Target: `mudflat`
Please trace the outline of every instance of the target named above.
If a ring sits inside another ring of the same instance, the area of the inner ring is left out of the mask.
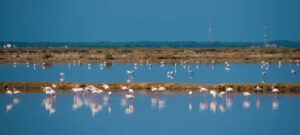
[[[0,48],[0,63],[30,62],[31,63],[69,63],[74,61],[87,62],[96,62],[100,61],[115,62],[143,62],[147,61],[152,62],[158,62],[162,61],[169,62],[179,62],[183,60],[187,60],[189,62],[210,63],[212,62],[219,63],[227,61],[234,63],[245,63],[265,61],[272,62],[278,62],[280,59],[283,63],[286,62],[295,62],[300,60],[300,48],[127,48],[129,49],[123,48],[67,48],[69,49],[61,48]]]

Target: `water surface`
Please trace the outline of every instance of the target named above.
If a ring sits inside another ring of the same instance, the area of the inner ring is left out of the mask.
[[[293,64],[283,64],[280,66],[277,64],[270,64],[267,68],[265,67],[261,68],[261,64],[230,64],[229,70],[225,70],[226,66],[225,64],[197,64],[183,65],[177,64],[175,69],[174,64],[168,64],[164,65],[156,64],[149,65],[144,64],[140,65],[139,63],[135,64],[115,64],[103,66],[103,63],[91,63],[91,65],[85,64],[80,64],[76,63],[64,64],[57,64],[45,66],[41,65],[11,64],[5,64],[0,66],[0,81],[5,82],[14,81],[21,82],[19,81],[40,82],[56,82],[60,81],[60,73],[62,72],[65,74],[64,81],[69,82],[91,82],[95,83],[104,82],[125,82],[129,81],[138,82],[164,82],[187,83],[203,83],[207,84],[230,83],[259,83],[263,82],[270,83],[283,83],[300,82],[300,76],[296,73],[292,75],[291,70],[299,71],[300,66]],[[135,70],[132,76],[127,75],[127,70]],[[175,72],[171,78],[167,76],[167,72],[171,72],[171,71]]]
[[[41,94],[26,94],[10,96],[2,94],[0,96],[0,134],[6,135],[27,134],[43,134],[47,135],[58,134],[71,134],[75,135],[88,134],[126,134],[130,135],[135,134],[147,134],[151,135],[156,134],[211,134],[254,135],[252,134],[261,135],[270,134],[274,135],[291,134],[300,134],[298,128],[300,108],[300,100],[299,96],[278,95],[253,95],[248,98],[238,95],[228,95],[224,97],[215,99],[208,95],[202,94],[196,94],[191,97],[186,94],[164,94],[160,95],[150,94],[135,94],[136,98],[133,100],[125,100],[123,94],[119,93],[115,93],[109,98],[104,95],[77,94],[59,94],[54,97]]]

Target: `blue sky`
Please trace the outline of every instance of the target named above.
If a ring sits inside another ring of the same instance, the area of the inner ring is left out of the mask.
[[[0,41],[25,41],[36,42],[41,41],[72,42],[81,41],[85,42],[102,41],[188,41],[208,41],[208,27],[211,26],[212,30],[211,36],[214,41],[263,41],[263,28],[266,24],[269,28],[269,40],[283,40],[300,41],[300,0],[0,0]]]

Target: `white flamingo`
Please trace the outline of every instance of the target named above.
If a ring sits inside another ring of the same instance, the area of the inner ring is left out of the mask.
[[[247,97],[251,95],[251,93],[249,92],[243,92],[243,96],[246,96]]]
[[[125,98],[127,99],[131,99],[136,98],[132,95],[130,94],[125,94]]]
[[[218,95],[220,97],[224,97],[222,96],[226,94],[226,92],[222,91],[221,91]]]
[[[233,92],[235,90],[231,87],[227,87],[225,91],[228,92]]]
[[[104,89],[106,90],[110,89],[109,85],[104,83],[103,86]]]
[[[72,91],[76,93],[79,92],[83,92],[84,90],[84,89],[79,87],[75,87],[71,89],[73,90]]]
[[[165,87],[161,86],[159,86],[158,89],[158,91],[165,91],[167,89]]]
[[[10,95],[14,94],[13,93],[10,89],[6,88],[7,92],[6,90],[6,94]]]
[[[204,87],[201,87],[200,85],[199,90],[201,92],[208,92],[208,89]]]
[[[279,93],[280,92],[279,89],[275,88],[273,88],[272,91],[274,93]]]
[[[214,97],[212,98],[216,98],[217,94],[218,93],[214,90],[210,90],[210,94]]]
[[[151,90],[153,92],[155,92],[159,89],[157,87],[153,87],[152,85]]]
[[[128,90],[128,87],[126,86],[120,86],[121,90],[125,90],[123,91]]]
[[[260,86],[256,86],[255,91],[258,92],[262,92],[262,88]]]

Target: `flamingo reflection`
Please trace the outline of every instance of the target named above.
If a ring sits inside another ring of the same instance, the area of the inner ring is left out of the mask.
[[[56,108],[54,107],[54,103],[56,99],[56,96],[54,95],[50,95],[46,96],[47,97],[43,100],[42,105],[44,106],[46,111],[48,111],[50,115],[54,114],[56,112]]]
[[[86,94],[83,94],[83,101],[84,105],[90,108],[91,112],[93,117],[99,112],[103,110],[103,108],[102,103],[101,105],[98,97],[98,96],[94,94],[89,94],[90,93]]]
[[[6,106],[6,111],[8,112],[12,110],[14,106],[18,105],[21,101],[18,97],[14,97],[11,102],[9,102]]]
[[[199,111],[204,111],[208,109],[208,103],[206,99],[206,95],[204,92],[203,96],[202,100],[203,99],[199,104]]]
[[[256,108],[259,109],[262,103],[261,97],[259,96],[257,96],[256,101]]]
[[[221,102],[218,107],[219,107],[220,112],[224,113],[226,110],[226,98],[222,95],[225,95],[227,93],[223,91],[219,93],[219,96],[221,100]]]
[[[279,101],[277,95],[275,95],[273,96],[272,105],[272,109],[273,111],[277,111],[279,108]]]
[[[248,99],[245,99],[243,102],[243,107],[244,109],[248,109],[250,107],[251,103]]]
[[[215,98],[211,100],[213,101],[210,102],[210,109],[214,114],[216,112],[217,108],[217,102]]]
[[[157,109],[159,110],[164,109],[166,105],[166,101],[160,97],[162,95],[157,95],[155,94],[151,99],[151,107],[154,109],[158,108]]]
[[[232,95],[228,94],[230,95],[226,95],[225,100],[226,108],[231,108],[233,104],[233,99]]]
[[[79,94],[75,94],[73,98],[73,102],[72,109],[75,111],[83,106],[83,100],[81,98]]]
[[[189,102],[188,107],[189,111],[192,111],[193,108],[192,103],[192,96],[193,92],[191,91],[189,91],[188,95],[189,93]]]
[[[244,91],[243,94],[244,97],[246,97],[243,102],[243,107],[244,109],[248,109],[249,108],[251,104],[249,100],[248,101],[248,97],[252,94],[249,92]]]
[[[135,101],[134,97],[132,97],[128,98],[128,94],[124,94],[126,95],[121,99],[121,104],[120,102],[121,107],[125,107],[124,113],[127,115],[129,115],[133,113],[134,113],[135,109],[134,104],[134,99]]]

